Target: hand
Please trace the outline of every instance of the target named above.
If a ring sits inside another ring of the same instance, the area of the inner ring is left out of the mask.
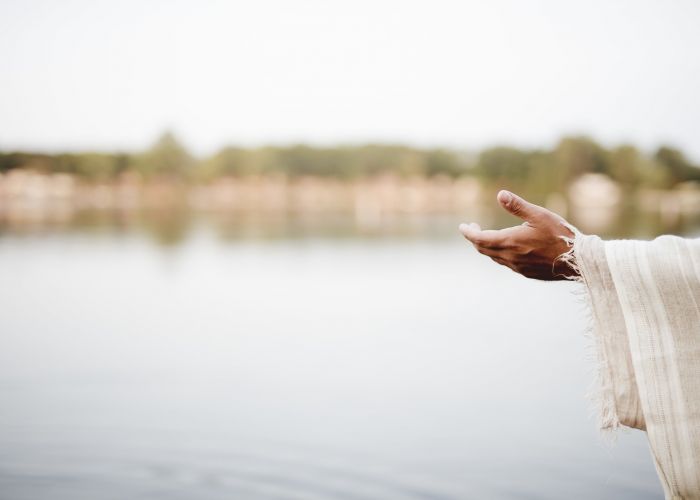
[[[499,191],[497,201],[509,212],[526,221],[521,225],[499,230],[482,230],[477,223],[461,224],[459,228],[464,237],[474,244],[476,249],[496,262],[509,268],[525,277],[543,280],[562,280],[576,275],[575,271],[559,257],[570,249],[570,243],[574,237],[571,227],[562,217],[542,207],[530,203],[508,191]]]

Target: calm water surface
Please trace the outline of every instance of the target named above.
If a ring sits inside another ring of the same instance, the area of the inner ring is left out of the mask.
[[[605,445],[596,430],[585,395],[591,379],[591,363],[586,359],[585,313],[572,292],[576,284],[531,282],[489,263],[452,232],[429,237],[363,239],[327,237],[220,240],[205,226],[194,229],[177,246],[163,247],[135,232],[4,234],[0,244],[0,498],[16,500],[187,499],[649,499],[662,497],[643,433],[621,433],[614,446]]]

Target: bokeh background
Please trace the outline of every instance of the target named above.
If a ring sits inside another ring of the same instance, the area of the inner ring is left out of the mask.
[[[583,231],[611,238],[648,238],[667,233],[693,237],[700,234],[700,56],[700,6],[693,1],[365,2],[1,1],[0,10],[0,499],[498,499],[559,498],[642,499],[663,497],[642,432],[621,432],[612,447],[598,434],[586,394],[595,370],[584,334],[587,318],[573,284],[528,281],[478,255],[456,231],[460,221],[501,228],[519,222],[496,208],[495,193],[508,188],[565,216]]]

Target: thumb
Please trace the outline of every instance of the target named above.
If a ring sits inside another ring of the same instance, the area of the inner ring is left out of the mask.
[[[498,193],[497,198],[502,207],[512,214],[526,221],[530,221],[538,217],[544,213],[545,209],[537,205],[533,204],[510,192],[505,190],[502,190]]]

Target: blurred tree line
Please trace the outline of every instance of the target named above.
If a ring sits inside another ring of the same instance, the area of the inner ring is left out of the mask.
[[[668,146],[662,146],[652,154],[644,154],[632,145],[623,145],[608,149],[585,137],[566,137],[552,149],[527,150],[508,147],[491,147],[474,156],[448,149],[421,149],[400,145],[371,145],[330,147],[290,146],[270,146],[255,148],[226,147],[209,157],[198,159],[191,155],[172,133],[164,133],[149,150],[138,153],[76,153],[46,154],[22,152],[0,153],[0,173],[20,168],[47,173],[68,173],[89,181],[110,181],[128,173],[135,173],[147,180],[164,179],[186,182],[204,182],[225,176],[282,175],[289,177],[315,176],[351,179],[390,173],[400,176],[475,176],[490,185],[519,189],[535,196],[561,190],[575,178],[585,173],[602,173],[616,181],[625,189],[632,190],[639,186],[668,189],[687,181],[700,181],[700,168],[689,161],[681,151]]]

